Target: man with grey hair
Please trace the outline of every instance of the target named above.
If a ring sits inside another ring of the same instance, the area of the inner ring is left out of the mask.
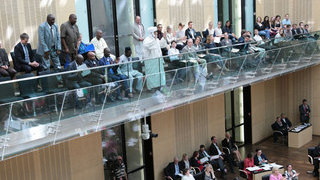
[[[102,30],[98,29],[96,32],[96,36],[91,40],[91,42],[94,46],[97,59],[98,58],[99,59],[103,58],[104,54],[104,49],[107,48],[108,48],[108,46],[105,40],[102,38],[103,34]]]
[[[52,62],[55,70],[60,70],[61,68],[59,57],[59,56],[61,49],[61,41],[58,27],[55,23],[55,17],[52,13],[47,16],[47,21],[40,25],[38,29],[38,38],[39,42],[38,45],[37,54],[41,55],[44,69],[50,69],[50,58]]]
[[[140,16],[136,16],[135,23],[133,25],[132,29],[133,41],[135,49],[135,56],[138,57],[139,57],[140,61],[143,57],[143,42],[145,38],[145,32],[143,24],[142,25]]]

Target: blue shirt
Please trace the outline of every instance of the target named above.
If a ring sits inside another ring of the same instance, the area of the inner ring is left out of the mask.
[[[291,23],[290,19],[286,20],[288,19],[283,19],[282,22],[282,26],[287,25],[291,25]]]
[[[104,57],[99,60],[99,65],[101,66],[110,65],[112,60],[112,58],[110,57]],[[111,68],[109,68],[109,73],[113,75],[114,73],[113,69]],[[104,72],[103,72],[104,74],[106,73]]]
[[[21,45],[22,45],[25,56],[25,61],[29,63],[30,63],[30,59],[28,50],[27,46],[21,43]]]
[[[180,174],[179,169],[179,165],[177,164],[175,164],[175,175],[179,175]]]

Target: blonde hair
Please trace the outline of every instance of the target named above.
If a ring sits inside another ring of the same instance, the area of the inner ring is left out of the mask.
[[[272,173],[276,173],[274,172],[279,170],[279,168],[277,167],[273,167],[272,169]]]

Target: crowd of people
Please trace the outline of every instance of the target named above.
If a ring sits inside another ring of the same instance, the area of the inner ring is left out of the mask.
[[[288,14],[282,21],[280,16],[272,17],[270,23],[268,15],[263,20],[258,16],[253,37],[250,31],[242,30],[240,38],[236,36],[232,30],[231,21],[227,21],[223,27],[219,20],[216,28],[211,21],[207,29],[201,33],[193,28],[193,21],[188,21],[188,27],[184,30],[184,24],[179,23],[178,30],[174,31],[172,26],[168,26],[164,32],[161,24],[147,29],[148,36],[139,16],[135,17],[135,22],[132,27],[132,33],[135,58],[130,47],[126,47],[124,52],[119,58],[112,54],[103,36],[103,31],[98,29],[89,44],[84,43],[77,24],[77,18],[76,14],[71,14],[68,21],[58,26],[55,22],[55,15],[49,14],[46,21],[39,26],[38,33],[38,47],[35,53],[32,49],[28,34],[24,33],[20,34],[20,42],[16,45],[12,54],[14,68],[10,64],[6,51],[0,47],[0,76],[15,78],[17,71],[25,73],[47,71],[56,72],[76,70],[82,70],[82,73],[70,73],[63,81],[68,89],[78,89],[106,83],[113,82],[117,89],[108,99],[108,101],[132,99],[134,93],[142,90],[144,75],[146,80],[145,86],[149,92],[162,91],[166,84],[166,77],[164,65],[167,60],[171,68],[176,69],[188,66],[192,67],[193,78],[196,83],[213,77],[213,68],[229,70],[222,59],[259,52],[257,59],[251,62],[248,66],[255,66],[261,58],[266,58],[264,52],[269,48],[263,44],[271,38],[276,37],[274,43],[278,43],[286,39],[303,38],[308,37],[309,32],[308,25],[300,22],[298,27],[294,23],[292,27]],[[182,81],[186,75],[186,71],[178,70],[177,79]],[[144,60],[142,73],[141,63],[133,64],[136,59]],[[102,101],[100,97],[93,95],[96,99],[96,103]],[[239,51],[235,52],[232,51],[236,43]],[[212,62],[216,62],[216,66],[207,66]],[[94,70],[84,71],[89,68],[95,68]],[[187,64],[181,63],[183,59]],[[226,48],[216,49],[221,46]],[[198,54],[205,54],[203,57]],[[171,56],[161,58],[167,55]]]
[[[195,178],[203,180],[216,180],[219,176],[224,179],[224,178],[228,171],[224,163],[228,163],[228,168],[233,174],[235,173],[234,168],[235,167],[243,168],[247,175],[249,180],[253,179],[252,178],[252,172],[246,168],[257,166],[261,166],[270,163],[270,161],[261,149],[256,149],[256,152],[254,156],[251,152],[247,154],[246,158],[242,161],[241,155],[236,144],[228,132],[225,137],[221,142],[221,146],[218,145],[217,138],[216,136],[211,137],[211,143],[210,148],[206,149],[205,145],[200,145],[200,149],[198,151],[194,151],[193,155],[189,159],[189,157],[185,152],[182,156],[181,160],[174,156],[173,162],[171,162],[165,167],[164,172],[165,178],[169,180],[195,180]],[[287,168],[283,175],[280,173],[278,168],[273,168],[270,176],[270,180],[297,180],[299,175],[296,171],[292,169],[292,165],[288,163]],[[244,164],[241,166],[240,164]]]

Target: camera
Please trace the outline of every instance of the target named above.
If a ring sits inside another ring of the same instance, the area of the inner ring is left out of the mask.
[[[141,137],[143,140],[147,140],[151,138],[149,137],[153,138],[157,138],[158,136],[159,135],[155,133],[151,133],[151,131],[149,129],[149,125],[147,124],[143,124],[142,126],[142,130]]]

